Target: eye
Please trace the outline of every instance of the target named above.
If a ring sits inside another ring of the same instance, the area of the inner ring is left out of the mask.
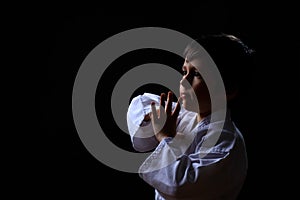
[[[187,71],[185,70],[183,70],[182,73],[184,76],[187,75]]]
[[[194,72],[194,76],[201,78],[202,78],[201,74],[199,72],[195,71]]]
[[[201,75],[198,71],[193,71],[193,76],[197,78],[198,79],[203,79]]]

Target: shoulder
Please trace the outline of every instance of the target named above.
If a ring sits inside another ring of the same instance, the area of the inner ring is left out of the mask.
[[[233,148],[235,146],[236,140],[238,136],[237,131],[233,123],[230,118],[227,118],[223,121],[219,121],[213,122],[208,118],[209,119],[205,119],[199,123],[195,131],[196,137],[196,141],[198,145],[198,146],[197,150],[200,151],[220,153],[225,154],[230,152]]]

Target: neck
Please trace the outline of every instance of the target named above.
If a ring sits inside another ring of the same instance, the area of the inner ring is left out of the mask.
[[[209,110],[210,111],[198,113],[197,117],[197,121],[200,122],[201,121],[206,117],[211,114],[211,111]]]

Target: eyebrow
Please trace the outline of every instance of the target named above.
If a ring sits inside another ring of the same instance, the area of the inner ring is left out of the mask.
[[[191,69],[192,70],[198,71],[199,72],[198,68],[192,65],[190,66],[192,66]],[[186,68],[184,64],[182,67],[182,71],[183,70]]]

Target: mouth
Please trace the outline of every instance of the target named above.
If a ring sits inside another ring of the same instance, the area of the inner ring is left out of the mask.
[[[180,95],[181,98],[186,99],[188,93],[186,92],[181,92]]]

